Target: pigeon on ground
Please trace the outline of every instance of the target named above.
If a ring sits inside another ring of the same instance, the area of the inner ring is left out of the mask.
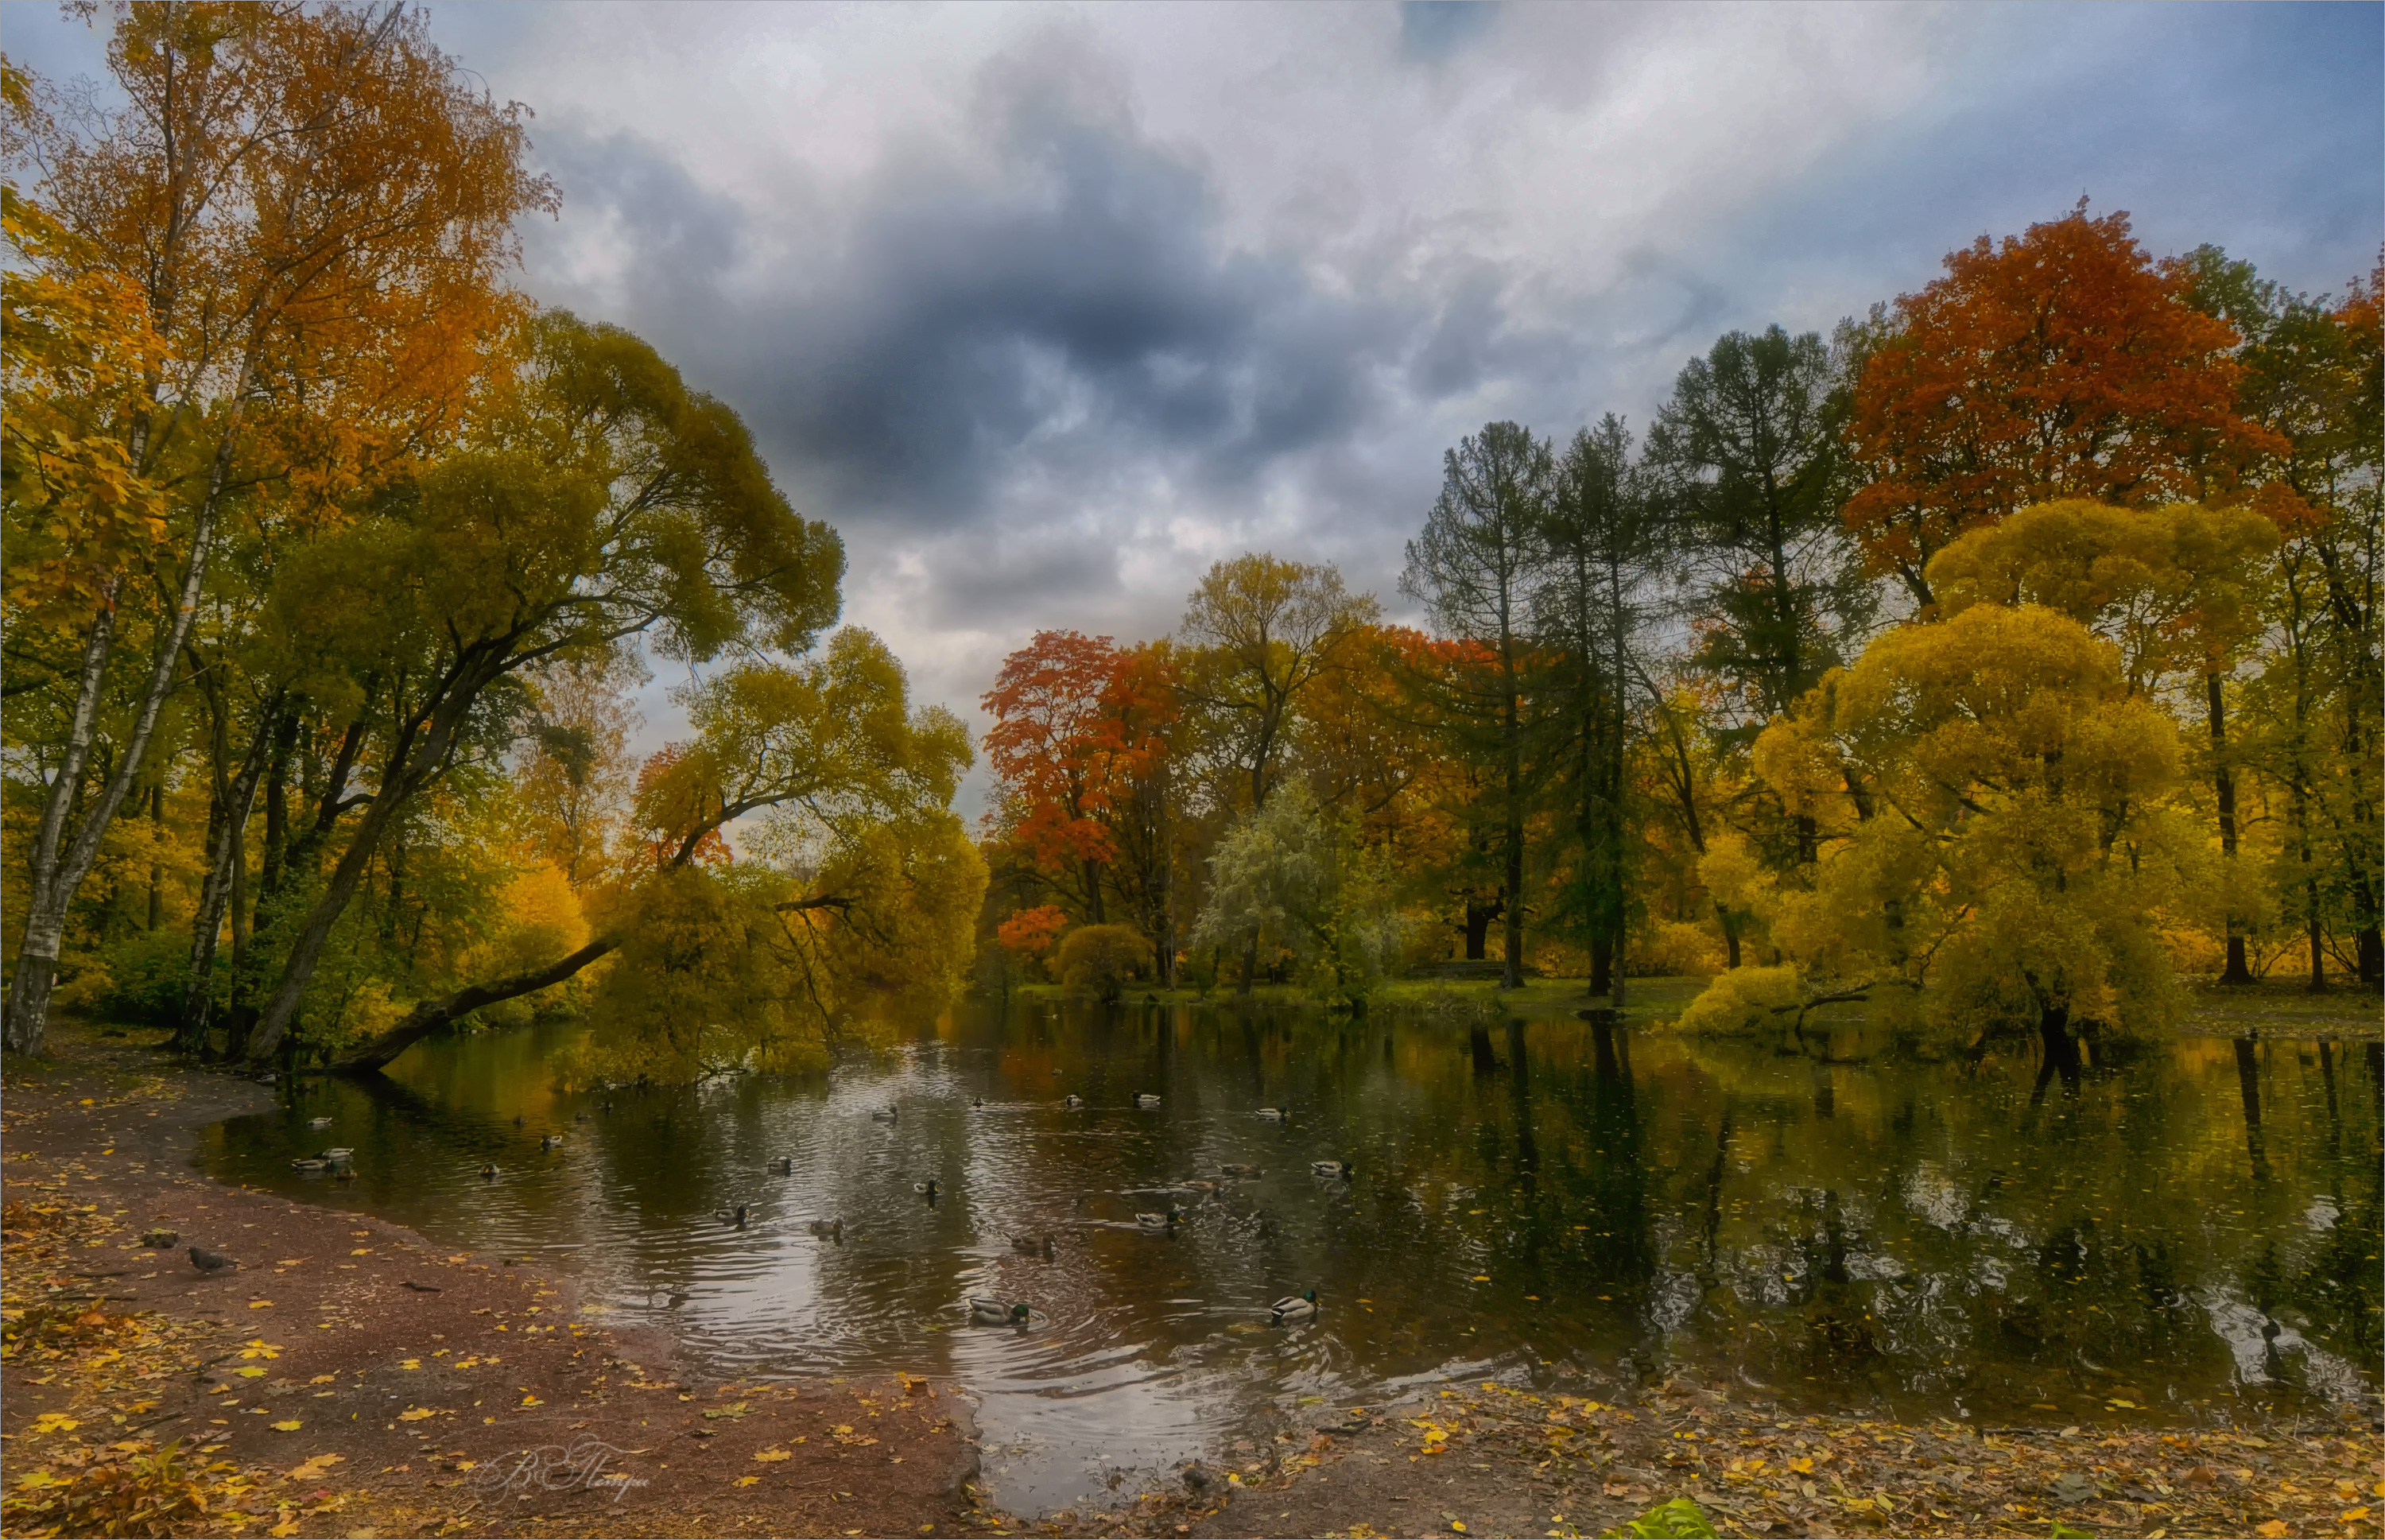
[[[230,1269],[237,1268],[238,1264],[233,1258],[213,1252],[194,1244],[188,1249],[188,1254],[194,1267],[203,1272],[212,1273]]]

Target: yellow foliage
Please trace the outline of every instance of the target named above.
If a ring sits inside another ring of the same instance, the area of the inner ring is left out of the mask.
[[[1679,1024],[1682,1031],[1720,1035],[1746,1034],[1787,1020],[1804,998],[1799,969],[1792,964],[1774,967],[1743,967],[1717,974],[1684,1011]]]

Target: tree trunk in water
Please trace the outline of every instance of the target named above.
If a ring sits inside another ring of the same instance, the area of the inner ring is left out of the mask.
[[[541,967],[484,984],[470,986],[437,1000],[422,1002],[387,1032],[331,1065],[335,1072],[351,1073],[379,1070],[415,1043],[475,1010],[563,982],[618,946],[618,939],[607,937],[594,940],[574,952]]]
[[[1612,986],[1612,962],[1613,949],[1611,942],[1603,938],[1593,938],[1590,944],[1591,970],[1589,992],[1592,996],[1607,996]]]

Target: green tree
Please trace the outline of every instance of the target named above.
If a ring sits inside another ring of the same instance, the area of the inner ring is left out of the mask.
[[[1526,715],[1533,599],[1548,566],[1545,520],[1556,467],[1549,445],[1515,422],[1493,422],[1445,453],[1443,487],[1418,537],[1408,542],[1402,590],[1426,606],[1442,634],[1480,642],[1485,649],[1484,669],[1448,675],[1449,720],[1464,725],[1472,747],[1496,765],[1503,795],[1504,988],[1520,988],[1522,982],[1528,738],[1532,725]]]
[[[1321,811],[1305,784],[1293,780],[1278,788],[1260,809],[1231,826],[1209,859],[1212,873],[1208,897],[1192,932],[1195,945],[1221,945],[1261,937],[1281,945],[1297,957],[1317,991],[1336,1004],[1361,1006],[1397,952],[1405,930],[1396,908],[1395,880],[1386,852],[1361,845],[1355,816]]]

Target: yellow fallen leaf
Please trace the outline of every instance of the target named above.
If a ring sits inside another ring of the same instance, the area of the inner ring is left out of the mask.
[[[435,1409],[411,1409],[398,1414],[398,1421],[418,1421],[427,1420],[436,1415]]]
[[[791,1451],[783,1448],[773,1447],[755,1452],[753,1457],[755,1460],[762,1462],[774,1462],[786,1460],[792,1458]]]
[[[320,1384],[335,1383],[337,1375],[326,1373],[314,1376],[310,1379],[309,1383],[314,1384]]]
[[[532,1407],[543,1404],[540,1399],[533,1395],[525,1395],[520,1404],[523,1407]]]
[[[287,1537],[295,1535],[300,1528],[295,1517],[270,1527],[266,1532],[268,1535],[278,1537]]]
[[[2257,1526],[2254,1533],[2267,1540],[2281,1540],[2290,1534],[2289,1526],[2280,1521],[2273,1520]]]
[[[276,1431],[290,1432],[298,1431],[302,1425],[298,1420],[286,1420],[274,1422],[270,1424]]]
[[[265,1369],[255,1367],[244,1367],[233,1371],[236,1374],[242,1377],[252,1378],[261,1377],[268,1372]]]
[[[1486,1282],[1491,1281],[1489,1275],[1474,1275],[1470,1281],[1482,1282]]]
[[[373,1248],[366,1247],[352,1249],[351,1255],[360,1257],[371,1255]]]
[[[81,1425],[78,1420],[59,1412],[45,1412],[41,1414],[35,1429],[36,1433],[46,1433],[70,1431]]]
[[[269,1300],[251,1300],[248,1308],[255,1309],[268,1308],[272,1306],[274,1302]]]
[[[736,1479],[735,1484],[741,1487],[750,1486],[757,1484],[760,1479],[758,1476],[747,1475]]]
[[[412,1371],[420,1369],[420,1360],[417,1358],[407,1358],[401,1361],[400,1368]]]
[[[2340,1521],[2348,1524],[2369,1519],[2372,1511],[2369,1507],[2362,1506],[2343,1511],[2340,1516]]]

